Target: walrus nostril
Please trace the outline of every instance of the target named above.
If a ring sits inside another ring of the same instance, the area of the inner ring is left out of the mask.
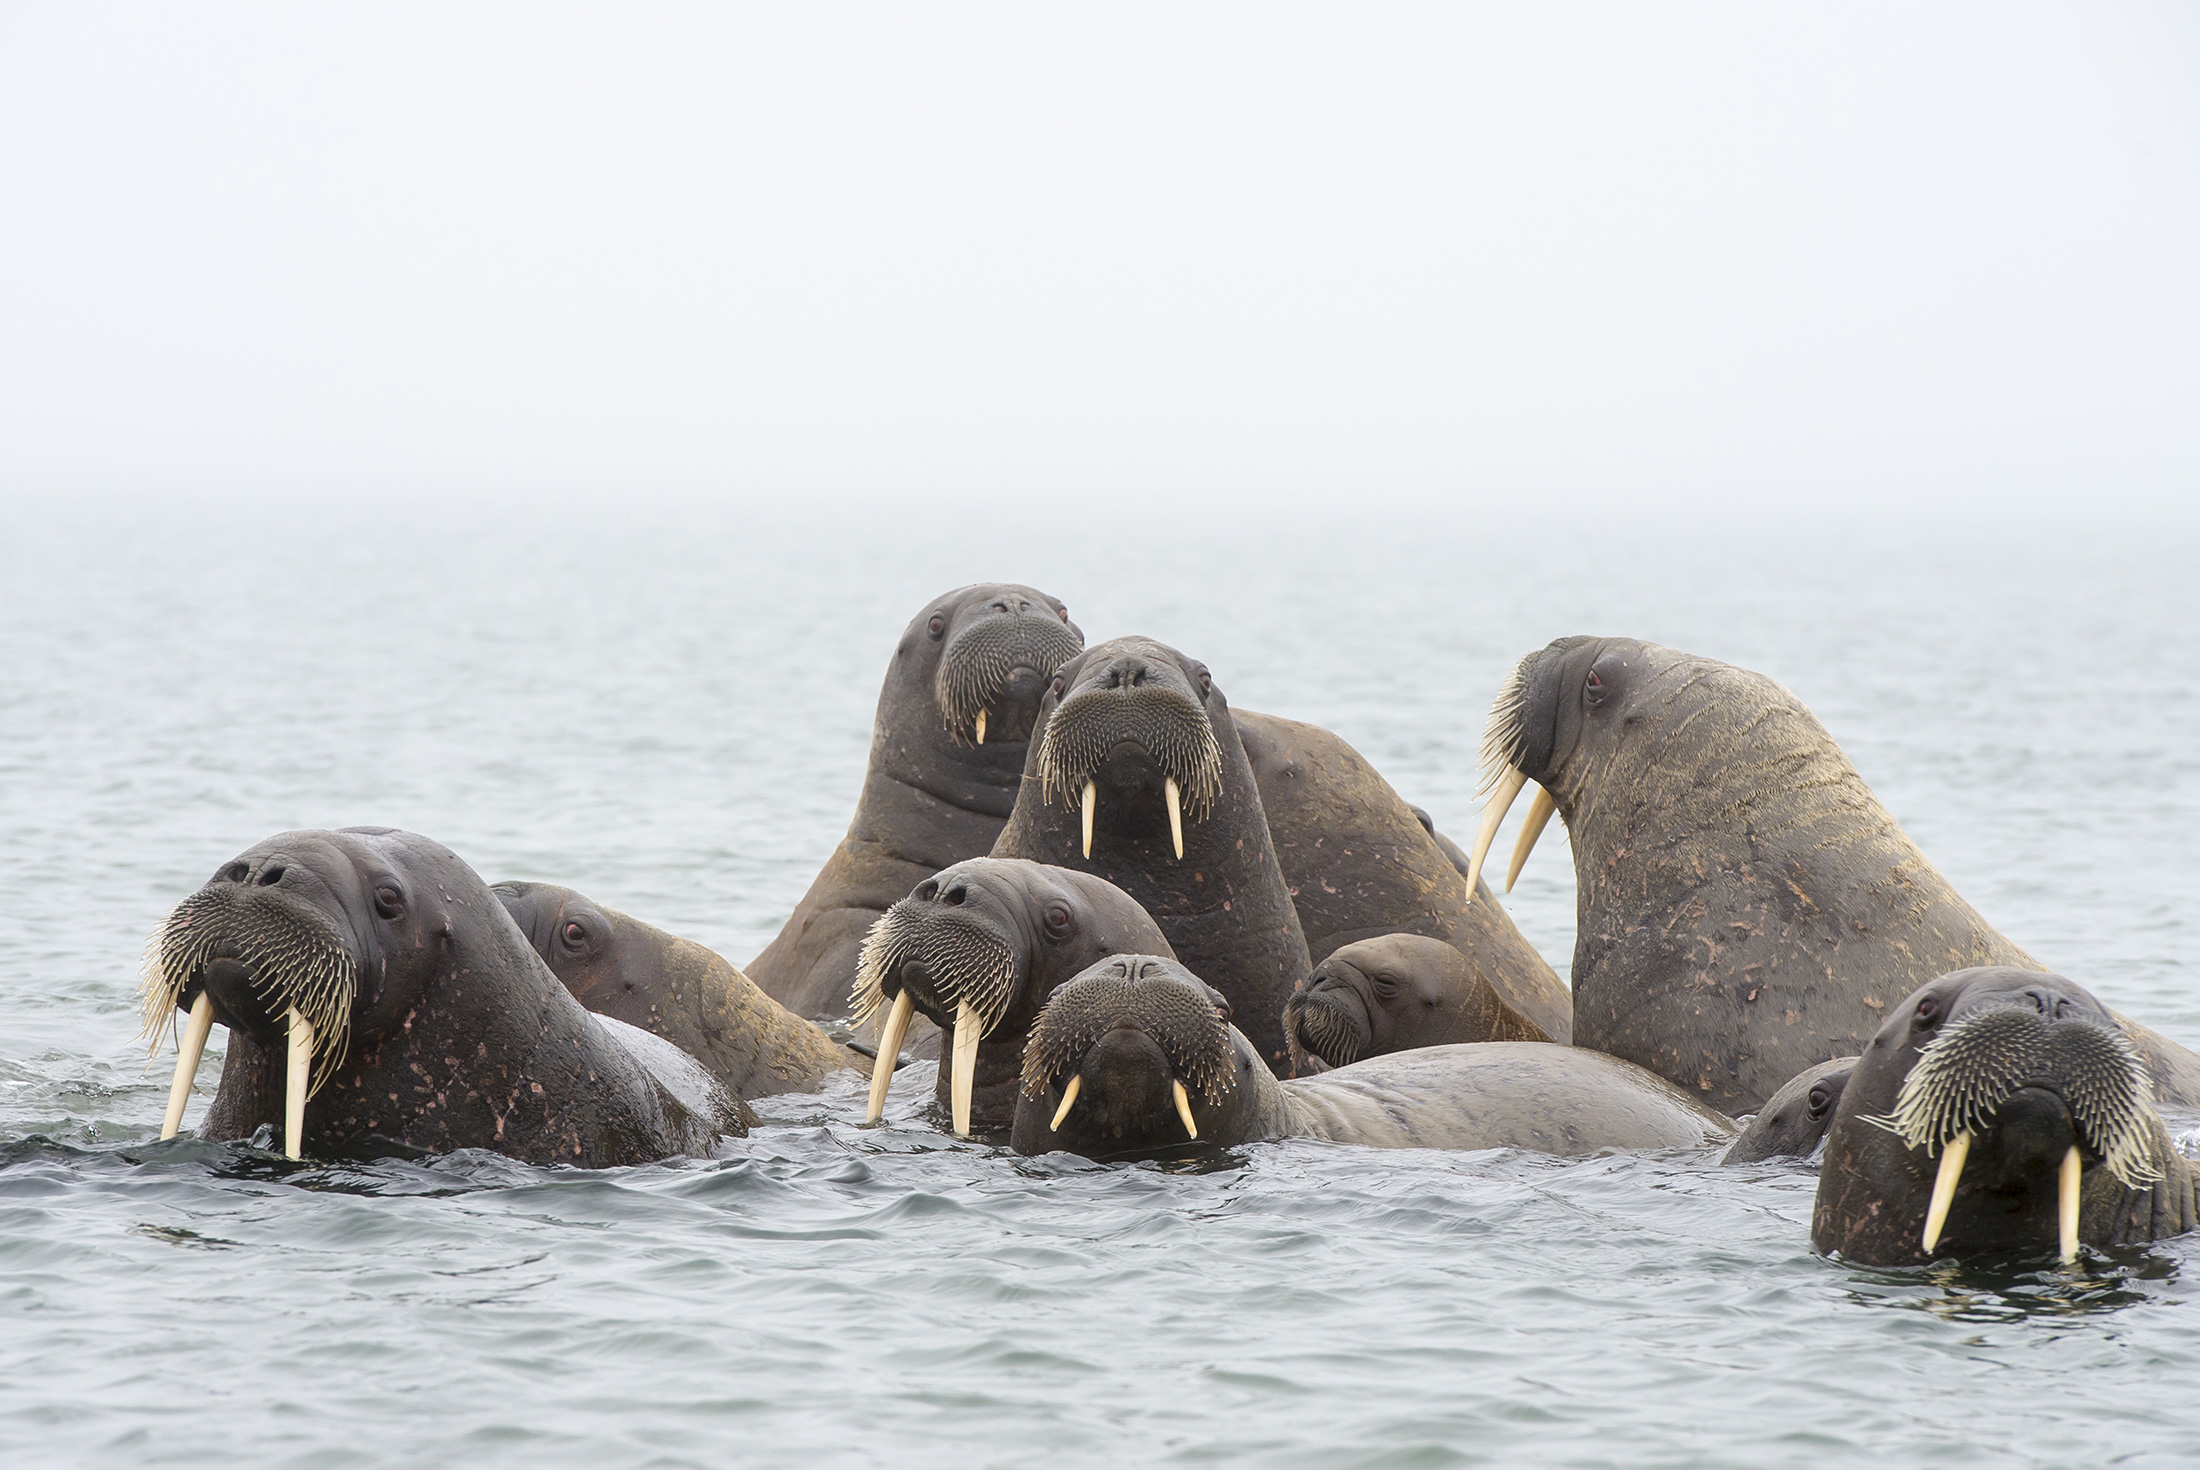
[[[964,885],[958,884],[942,894],[943,901],[948,904],[958,906],[963,904],[968,896],[968,890]]]
[[[274,864],[262,871],[258,880],[259,886],[274,886],[279,884],[286,870],[282,864]]]
[[[920,883],[913,891],[912,896],[920,901],[929,901],[936,897],[939,891],[939,884],[934,879],[927,879]]]
[[[225,868],[220,876],[230,882],[241,884],[245,882],[249,876],[249,866],[242,862],[236,862]]]

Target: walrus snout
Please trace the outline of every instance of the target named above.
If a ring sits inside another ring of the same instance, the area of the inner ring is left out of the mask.
[[[1164,1142],[1172,1127],[1159,1121],[1173,1118],[1188,1138],[1198,1138],[1194,1093],[1209,1106],[1218,1105],[1235,1084],[1233,1050],[1220,996],[1172,960],[1139,955],[1111,957],[1092,966],[1053,993],[1032,1029],[1024,1054],[1023,1094],[1034,1101],[1060,1092],[1050,1129],[1058,1134],[1077,1109],[1076,1133],[1117,1142]]]
[[[1082,808],[1082,854],[1090,858],[1096,825],[1124,841],[1158,839],[1164,818],[1175,857],[1183,859],[1186,808],[1194,822],[1204,819],[1221,787],[1221,749],[1203,701],[1212,686],[1202,670],[1197,681],[1159,646],[1139,639],[1102,646],[1105,657],[1074,669],[1074,677],[1047,720],[1038,761],[1043,794]],[[1103,784],[1110,800],[1101,802]]]
[[[1066,617],[1019,594],[1003,594],[957,615],[934,678],[934,694],[943,721],[954,741],[980,745],[1028,741],[1042,699],[1054,671],[1083,651],[1083,639]]]
[[[1294,1076],[1306,1075],[1359,1061],[1370,1041],[1372,1028],[1367,1006],[1350,979],[1332,969],[1334,959],[1315,972],[1304,988],[1287,999],[1282,1018]]]

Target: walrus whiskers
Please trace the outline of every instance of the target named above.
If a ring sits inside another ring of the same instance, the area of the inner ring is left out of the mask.
[[[1130,689],[1083,689],[1061,702],[1047,722],[1038,759],[1044,799],[1082,805],[1082,853],[1090,858],[1098,796],[1095,774],[1110,749],[1121,739],[1132,738],[1145,747],[1161,770],[1173,850],[1182,859],[1184,810],[1189,804],[1194,821],[1205,819],[1222,785],[1220,747],[1205,711],[1183,692],[1165,686],[1141,685]]]
[[[951,916],[927,915],[919,900],[903,899],[887,911],[868,931],[859,955],[857,980],[850,998],[856,1024],[866,1023],[884,1001],[886,981],[906,964],[921,959],[939,990],[939,1001],[955,1005],[954,1043],[950,1059],[950,1105],[956,1133],[968,1136],[978,1045],[1004,1018],[1012,1002],[1018,978],[1016,960],[995,937]],[[914,997],[901,988],[888,1015],[874,1067],[866,1124],[879,1121],[896,1054],[914,1009]]]
[[[1083,650],[1082,637],[1065,621],[1051,614],[1027,614],[1010,616],[986,616],[971,624],[943,652],[934,681],[934,696],[943,721],[952,738],[959,742],[969,730],[977,746],[986,743],[987,707],[998,697],[1013,671],[1021,665],[1038,673],[1042,679]]]

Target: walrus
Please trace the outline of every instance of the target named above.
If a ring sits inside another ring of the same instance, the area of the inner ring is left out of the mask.
[[[536,882],[499,882],[491,889],[556,978],[591,1012],[612,1017],[663,1038],[696,1059],[736,1099],[815,1090],[835,1071],[871,1069],[872,1060],[832,1041],[816,1024],[788,1012],[715,951],[593,902],[571,888]]]
[[[1422,1047],[1486,1041],[1548,1042],[1556,1039],[1508,1005],[1465,955],[1448,943],[1416,934],[1393,933],[1343,946],[1321,962],[1285,1005],[1284,1025],[1294,1076],[1306,1076],[1368,1058]]]
[[[958,1134],[1007,1128],[1013,1119],[1025,1040],[1031,1023],[1052,990],[1106,956],[1121,953],[1169,953],[1167,939],[1146,911],[1113,884],[1087,873],[1023,860],[980,858],[954,865],[920,883],[875,923],[863,946],[853,1010],[859,1021],[885,1010],[866,1121],[874,1124],[881,1116],[894,1057],[914,1013],[921,1013],[942,1028],[947,1040],[936,1093]]]
[[[889,906],[934,872],[991,850],[1017,799],[1035,712],[1054,670],[1083,648],[1083,636],[1062,602],[1030,587],[984,583],[948,592],[917,613],[901,636],[881,687],[862,793],[847,833],[776,937],[744,969],[751,980],[798,1016],[824,1020],[844,1016],[864,935]]]
[[[1422,1048],[1358,1062],[1309,1078],[1278,1082],[1244,1034],[1226,1022],[1218,994],[1176,962],[1152,956],[1123,956],[1100,962],[1054,992],[1031,1029],[1010,1143],[1021,1154],[1062,1150],[1099,1158],[1202,1141],[1225,1145],[1297,1137],[1390,1148],[1520,1148],[1573,1157],[1610,1149],[1697,1147],[1732,1137],[1733,1122],[1644,1070],[1605,1054],[1549,1044],[1495,1042]]]
[[[1900,997],[1936,975],[1975,965],[2045,968],[1995,930],[1952,889],[1880,804],[1821,724],[1793,694],[1763,675],[1637,640],[1572,636],[1524,657],[1500,689],[1486,730],[1481,761],[1490,797],[1470,854],[1478,873],[1505,812],[1527,782],[1539,786],[1510,863],[1508,888],[1553,810],[1565,821],[1577,874],[1577,934],[1572,973],[1575,1041],[1645,1066],[1733,1115],[1755,1111],[1789,1078],[1817,1062],[1860,1052]],[[2153,1065],[2161,1095],[2200,1105],[2200,1057],[2127,1020],[2123,1024]]]
[[[1227,998],[1241,1026],[1273,1068],[1288,1066],[1281,1016],[1285,999],[1311,968],[1304,933],[1275,855],[1261,798],[1224,694],[1204,665],[1150,639],[1129,636],[1097,645],[1058,667],[1037,711],[1038,738],[1031,743],[1019,797],[992,853],[1094,873],[1122,890],[1154,917],[1175,956]]]
[[[426,838],[384,827],[280,833],[245,851],[174,908],[150,942],[141,992],[147,1029],[157,1040],[178,1008],[188,1013],[162,1138],[175,1136],[211,1025],[219,1021],[230,1033],[220,1086],[198,1132],[213,1139],[242,1138],[279,1121],[289,1157],[405,1155],[481,1147],[529,1162],[604,1167],[709,1151],[721,1134],[744,1134],[754,1117],[690,1057],[641,1029],[586,1011],[550,972],[494,896],[463,860]]]
[[[1347,944],[1389,933],[1418,934],[1447,942],[1467,958],[1475,975],[1544,1036],[1561,1042],[1571,1039],[1572,1001],[1566,986],[1483,887],[1481,903],[1425,813],[1405,803],[1379,772],[1344,739],[1318,726],[1237,709],[1230,714],[1253,772],[1274,848],[1313,961],[1321,962]]]
[[[2151,1098],[2149,1066],[2111,1012],[2081,987],[2059,975],[2009,966],[1970,967],[1936,978],[1895,1005],[1855,1065],[1829,1129],[1813,1214],[1812,1241],[1819,1252],[1874,1266],[1920,1264],[1940,1256],[2057,1254],[2067,1263],[2081,1246],[2133,1245],[2191,1231],[2200,1212],[2194,1167],[2177,1152]]]
[[[1815,1154],[1824,1139],[1857,1057],[1842,1057],[1810,1067],[1783,1085],[1748,1123],[1720,1161],[1729,1165],[1752,1163],[1776,1157],[1807,1158]]]

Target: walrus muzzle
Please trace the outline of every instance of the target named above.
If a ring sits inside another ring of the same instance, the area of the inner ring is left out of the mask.
[[[948,731],[956,741],[984,745],[990,733],[995,739],[1028,739],[1030,721],[1054,671],[1083,651],[1082,638],[1063,620],[1050,614],[1027,613],[985,616],[961,631],[942,653],[934,683],[935,699]]]
[[[2135,1048],[2120,1031],[2079,1017],[2051,1022],[2032,1006],[2013,1003],[1989,1007],[1958,1019],[1925,1048],[1901,1085],[1893,1113],[1861,1120],[1899,1135],[1907,1146],[1941,1156],[1921,1239],[1927,1253],[1937,1245],[1975,1136],[1989,1133],[2005,1103],[2021,1090],[2039,1090],[2061,1099],[2076,1138],[2059,1161],[2059,1244],[2064,1261],[2075,1260],[2078,1244],[2080,1189],[2086,1154],[2091,1154],[2125,1186],[2134,1188],[2160,1177],[2150,1154],[2151,1079]]]
[[[1284,1005],[1283,1025],[1294,1076],[1305,1076],[1358,1061],[1370,1039],[1372,1027],[1356,996],[1317,985],[1293,994]]]
[[[1175,856],[1184,857],[1183,823],[1187,807],[1194,821],[1204,820],[1221,788],[1221,752],[1208,714],[1188,693],[1164,683],[1079,689],[1062,700],[1048,721],[1038,762],[1044,800],[1059,796],[1067,806],[1082,805],[1083,855],[1090,857],[1099,792],[1096,777],[1113,752],[1124,746],[1142,750],[1162,777],[1163,797]]]
[[[280,1020],[286,1040],[285,1149],[290,1158],[300,1157],[305,1102],[325,1084],[347,1051],[358,972],[349,937],[318,910],[268,887],[243,888],[223,882],[200,890],[176,905],[149,942],[140,987],[145,1032],[154,1051],[187,989],[196,987],[178,1057],[161,1138],[174,1137],[215,1016],[217,989],[229,1023],[250,1029]]]
[[[1168,962],[1151,956],[1118,956],[1097,964],[1053,993],[1028,1035],[1023,1062],[1023,1091],[1027,1098],[1040,1099],[1066,1075],[1060,1104],[1049,1127],[1058,1130],[1079,1100],[1085,1060],[1104,1036],[1118,1029],[1135,1030],[1156,1045],[1170,1071],[1170,1098],[1188,1137],[1198,1138],[1187,1085],[1211,1106],[1220,1104],[1236,1084],[1229,1030],[1211,995],[1183,978],[1180,970]]]
[[[886,1092],[918,998],[912,987],[923,987],[929,1010],[954,1016],[949,1098],[956,1133],[968,1136],[979,1042],[1001,1022],[1016,997],[1022,977],[1017,955],[1003,936],[982,920],[954,911],[943,912],[913,897],[898,901],[873,925],[862,944],[851,1002],[853,1024],[862,1026],[891,998],[891,1006],[880,1035],[865,1123],[876,1123],[882,1115]]]

